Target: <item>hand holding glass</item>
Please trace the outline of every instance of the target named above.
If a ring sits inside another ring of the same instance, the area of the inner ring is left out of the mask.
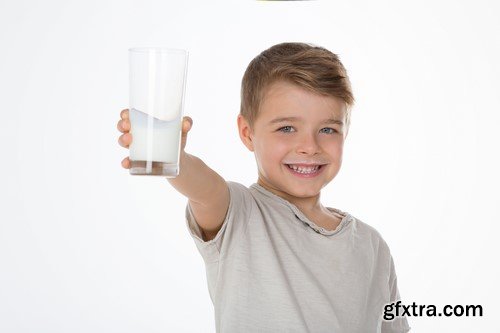
[[[130,145],[130,175],[156,175],[174,179],[179,173],[179,160],[181,148],[183,109],[186,80],[188,52],[183,50],[160,48],[130,48],[129,52],[130,78],[130,107],[128,111],[128,117],[130,121],[130,133],[133,139]]]

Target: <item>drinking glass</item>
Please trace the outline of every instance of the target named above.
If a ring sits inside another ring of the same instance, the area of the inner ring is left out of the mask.
[[[168,178],[175,178],[179,173],[179,162],[182,130],[183,109],[187,74],[188,52],[184,50],[158,47],[129,48],[129,116],[131,127],[132,142],[129,147],[129,157],[131,164],[130,175],[147,175],[164,176]]]

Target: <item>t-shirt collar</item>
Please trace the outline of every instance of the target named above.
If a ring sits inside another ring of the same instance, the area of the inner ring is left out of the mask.
[[[291,208],[297,218],[306,223],[313,229],[317,232],[326,235],[333,235],[339,233],[343,228],[349,224],[353,217],[348,213],[335,208],[329,207],[324,207],[332,212],[335,212],[343,216],[342,220],[335,230],[327,230],[317,225],[303,214],[301,210],[297,206],[285,199],[273,193],[257,183],[253,183],[250,187],[256,190],[265,195],[273,200],[283,204]]]

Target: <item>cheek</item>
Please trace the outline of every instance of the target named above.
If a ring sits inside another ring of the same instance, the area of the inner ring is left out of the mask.
[[[285,157],[289,155],[290,147],[286,143],[275,140],[270,140],[266,141],[264,140],[259,143],[257,152],[261,165],[266,168],[274,168],[278,164],[280,164]]]
[[[268,159],[274,161],[272,162],[280,161],[285,158],[289,154],[290,150],[290,145],[285,142],[281,142],[275,141],[273,142],[268,144],[266,148],[267,149]]]
[[[342,155],[343,151],[343,140],[333,140],[335,141],[331,141],[325,142],[325,147],[327,147],[326,150],[331,154],[335,156]]]
[[[339,169],[343,162],[343,145],[339,145],[341,146],[337,146],[335,149],[334,155],[339,167]]]
[[[337,144],[339,145],[335,145],[334,150],[335,154],[341,156],[342,156],[343,150],[343,144]]]
[[[262,154],[269,155],[266,157],[271,157],[284,152],[288,151],[290,147],[290,142],[286,140],[278,140],[275,138],[266,138],[264,139],[259,141],[258,145],[258,149]]]

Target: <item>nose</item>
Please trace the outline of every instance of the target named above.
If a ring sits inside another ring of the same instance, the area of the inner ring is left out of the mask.
[[[320,146],[318,143],[317,138],[315,134],[307,133],[303,135],[298,137],[297,148],[297,153],[304,153],[310,155],[321,152],[320,151]]]

